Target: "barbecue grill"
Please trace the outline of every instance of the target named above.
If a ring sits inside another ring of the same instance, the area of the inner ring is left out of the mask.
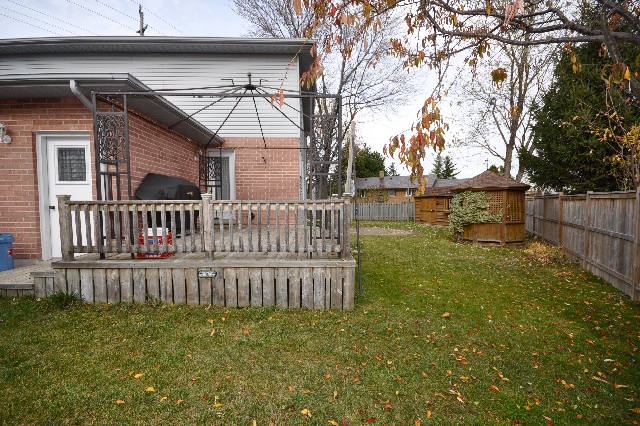
[[[136,190],[135,195],[139,200],[188,200],[201,201],[201,192],[197,185],[187,180],[181,178],[152,173],[148,173],[144,178]],[[175,212],[176,218],[176,231],[178,235],[182,234],[180,212]],[[185,223],[188,233],[190,224],[190,212],[185,212]],[[162,216],[161,212],[156,212],[156,224],[159,228],[162,223]],[[166,224],[169,229],[171,225],[171,212],[166,212]],[[148,211],[148,226],[151,226],[151,213]],[[198,218],[199,212],[195,211],[195,221]]]

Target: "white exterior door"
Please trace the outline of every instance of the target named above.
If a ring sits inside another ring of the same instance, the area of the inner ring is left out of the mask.
[[[48,203],[45,207],[49,217],[51,257],[61,257],[61,246],[57,195],[71,195],[71,200],[92,200],[92,181],[91,177],[89,139],[84,137],[61,137],[48,137],[46,142],[47,160]],[[82,230],[83,242],[86,242],[84,218],[82,218]],[[72,225],[75,233],[75,218],[72,218]]]

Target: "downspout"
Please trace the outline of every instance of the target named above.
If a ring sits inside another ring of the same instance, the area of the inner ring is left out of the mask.
[[[77,84],[75,80],[70,80],[70,88],[73,94],[89,109],[93,112],[94,111],[94,107],[92,103],[79,91]]]

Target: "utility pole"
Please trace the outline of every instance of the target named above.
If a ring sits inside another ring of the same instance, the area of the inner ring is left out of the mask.
[[[139,36],[144,36],[144,33],[148,26],[144,24],[144,14],[142,10],[142,6],[140,5],[139,5],[140,25],[140,29],[137,31],[135,31],[141,35]]]
[[[354,196],[354,192],[352,186],[352,172],[355,153],[355,143],[354,145],[355,137],[355,121],[351,121],[349,136],[348,157],[348,163],[346,171],[346,192]]]

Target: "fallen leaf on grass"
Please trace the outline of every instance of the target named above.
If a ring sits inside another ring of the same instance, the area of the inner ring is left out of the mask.
[[[155,392],[155,389],[151,386],[148,387],[144,390],[147,392]]]
[[[640,407],[638,407],[636,408],[630,409],[631,412],[632,410],[632,412],[640,414]]]
[[[444,312],[442,315],[442,318],[448,318],[452,315],[448,312]]]
[[[244,335],[248,335],[249,334],[249,330],[248,329],[244,329],[243,332]]]
[[[211,334],[210,332],[210,336],[213,336],[214,335],[216,330],[214,329],[216,328],[212,329]]]
[[[429,418],[432,416],[432,412],[429,410],[427,410],[426,414],[428,419]]]
[[[608,384],[609,382],[596,376],[592,376],[591,378],[597,380]]]
[[[387,403],[386,405],[385,403],[385,408],[388,409],[393,409],[393,406],[391,404]]]
[[[133,375],[134,379],[139,379],[144,376],[144,373],[140,373],[136,374],[134,376]]]
[[[213,406],[213,407],[218,408],[222,407],[225,404],[221,403],[215,403]]]
[[[368,423],[372,423],[375,422],[376,418],[372,417],[368,419],[364,422]]]
[[[338,393],[337,390],[334,390],[333,393],[333,398],[336,399]]]
[[[309,417],[313,416],[311,414],[311,411],[307,409],[303,409],[302,411],[301,409],[301,414]]]
[[[158,401],[163,402],[165,401],[169,398],[166,396],[164,396]]]
[[[336,421],[332,420],[330,420],[327,422],[333,426],[339,426],[339,425]]]
[[[176,405],[178,405],[182,403],[183,402],[185,401],[182,399],[180,399],[176,401]]]
[[[498,392],[499,392],[499,388],[496,386],[492,384],[491,386],[490,384],[490,387],[493,391]]]
[[[416,426],[420,426],[421,424],[420,420],[419,419],[415,419],[414,423],[415,425]]]
[[[614,385],[613,383],[614,388],[626,388],[629,386],[614,383]]]
[[[118,399],[116,402],[116,404],[124,404],[125,402],[124,400]]]

